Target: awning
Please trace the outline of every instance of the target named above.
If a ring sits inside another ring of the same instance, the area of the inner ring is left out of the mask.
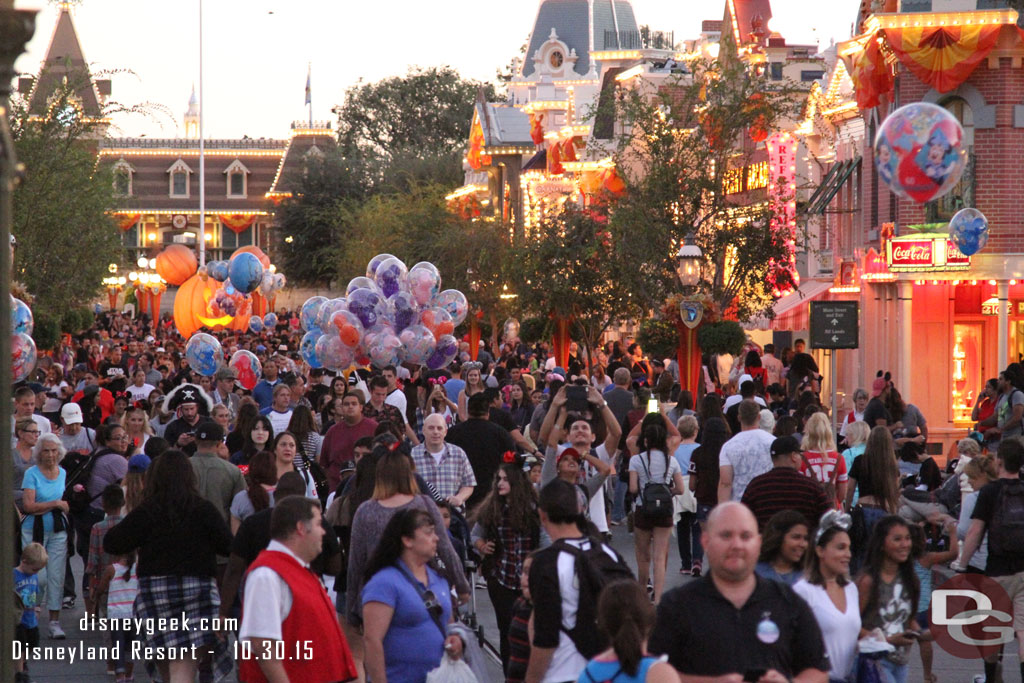
[[[809,329],[809,308],[808,304],[811,300],[822,299],[833,285],[833,281],[812,280],[803,282],[797,290],[779,299],[773,306],[775,317],[771,320],[764,316],[753,318],[743,325],[746,330],[781,330],[800,331]]]
[[[521,171],[524,172],[532,170],[541,170],[546,171],[547,167],[547,149],[541,149],[523,165]]]
[[[861,162],[861,156],[856,158],[839,162],[833,165],[805,206],[804,213],[811,215],[820,215],[824,213],[832,200]]]

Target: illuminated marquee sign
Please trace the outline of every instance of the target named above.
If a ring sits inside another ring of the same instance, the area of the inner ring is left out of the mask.
[[[970,268],[970,257],[963,254],[946,235],[936,235],[916,235],[894,238],[887,243],[887,262],[890,270],[894,272],[918,272],[966,270]]]
[[[767,188],[770,183],[770,166],[768,161],[763,161],[751,165],[733,169],[726,172],[723,178],[723,189],[726,195],[738,194],[743,192]]]
[[[784,235],[789,252],[785,261],[773,263],[767,279],[772,288],[773,296],[780,297],[794,290],[799,284],[795,252],[796,220],[795,182],[797,142],[789,133],[776,133],[768,138],[766,145],[769,155],[768,168],[769,194],[773,213],[772,222],[772,230]]]

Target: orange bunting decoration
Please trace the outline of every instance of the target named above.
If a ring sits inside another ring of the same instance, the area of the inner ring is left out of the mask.
[[[902,63],[921,81],[941,93],[950,92],[963,83],[995,47],[1002,29],[1002,25],[966,25],[962,26],[941,26],[890,28],[884,29],[884,34],[890,47]]]
[[[551,145],[547,151],[547,169],[549,174],[556,175],[562,175],[565,171],[561,161],[561,154],[560,145],[556,143]]]
[[[242,232],[252,225],[256,218],[254,215],[232,214],[219,214],[218,218],[221,223],[237,234]]]
[[[562,161],[566,161],[573,162],[577,161],[577,157],[573,140],[571,138],[564,141],[561,146],[561,153]]]
[[[196,256],[192,249],[182,244],[172,244],[165,248],[156,258],[156,271],[167,283],[178,286],[182,284],[196,273],[198,265]]]
[[[537,145],[543,144],[544,138],[543,115],[531,114],[529,116],[531,140]]]
[[[467,155],[467,162],[473,170],[480,170],[483,166],[487,166],[491,165],[491,157],[483,154],[483,149],[485,145],[485,141],[483,131],[479,121],[474,120],[470,132],[469,149]]]
[[[141,217],[141,214],[136,213],[132,214],[119,215],[114,218],[118,226],[121,231],[127,231],[137,224]]]

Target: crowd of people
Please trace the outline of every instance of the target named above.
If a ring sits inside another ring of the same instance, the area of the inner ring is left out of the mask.
[[[248,348],[262,363],[262,380],[249,392],[226,365],[209,378],[191,371],[170,325],[105,313],[88,333],[66,339],[14,393],[13,463],[19,522],[15,579],[24,608],[17,636],[29,648],[39,647],[44,604],[48,639],[66,639],[60,615],[81,599],[94,618],[155,620],[187,617],[201,628],[113,629],[109,670],[118,682],[131,681],[136,663],[166,681],[216,680],[235,669],[241,681],[425,681],[429,671],[463,671],[487,681],[486,655],[467,615],[474,591],[485,591],[499,628],[488,637],[508,682],[725,680],[763,683],[845,681],[872,674],[892,683],[905,682],[911,648],[917,642],[927,683],[935,681],[927,614],[934,570],[945,565],[994,577],[1014,599],[1024,594],[1024,536],[1006,507],[1022,499],[1024,372],[1014,363],[987,387],[976,430],[957,445],[958,457],[941,467],[928,453],[928,424],[921,410],[903,400],[887,373],[855,392],[838,434],[819,397],[821,376],[800,341],[776,357],[770,344],[732,358],[706,357],[700,395],[681,390],[675,361],[647,358],[639,344],[610,343],[587,358],[575,343],[563,368],[543,344],[464,347],[450,367],[436,371],[400,366],[330,372],[301,362],[297,317],[282,311],[279,326],[262,334],[220,334],[226,354]],[[623,525],[633,537],[636,572],[612,546],[612,530]],[[673,530],[684,577],[667,576]],[[125,654],[136,640],[147,646],[140,662]],[[17,680],[29,681],[33,657],[23,658]],[[997,660],[985,662],[985,681],[995,682]],[[82,556],[82,575],[75,578],[70,557]]]

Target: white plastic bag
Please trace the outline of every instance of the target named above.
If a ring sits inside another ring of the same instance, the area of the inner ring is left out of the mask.
[[[427,674],[426,683],[479,683],[476,677],[466,662],[461,659],[457,660],[453,660],[447,653],[445,653],[438,667]]]

